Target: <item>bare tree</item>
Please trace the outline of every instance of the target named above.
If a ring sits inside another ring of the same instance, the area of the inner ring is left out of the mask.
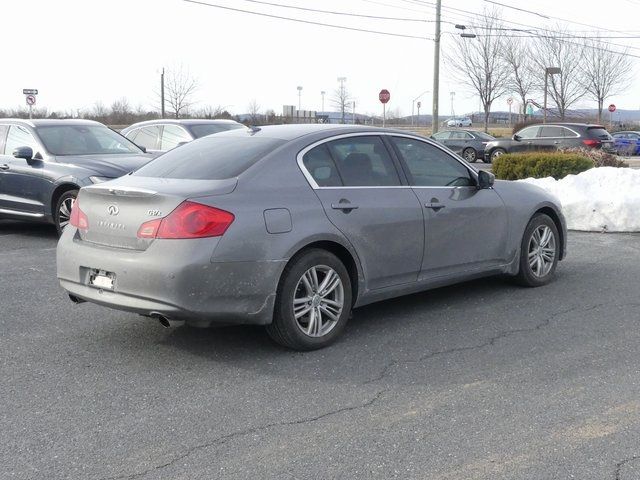
[[[568,109],[585,94],[585,90],[582,75],[585,48],[582,43],[568,39],[566,31],[560,26],[556,26],[551,33],[539,35],[534,45],[536,53],[533,58],[542,81],[543,86],[546,69],[550,67],[558,67],[561,73],[548,76],[548,94],[556,105],[560,118],[564,120]]]
[[[198,80],[192,76],[181,64],[180,66],[168,69],[165,75],[165,98],[169,111],[175,118],[179,118],[181,114],[186,113],[192,105],[196,103],[193,97],[198,88]]]
[[[609,97],[625,90],[630,86],[632,64],[626,50],[622,52],[612,52],[601,39],[592,39],[585,43],[586,51],[582,61],[582,75],[583,87],[589,96],[597,102],[598,114],[598,123],[602,123],[602,113],[605,100]]]
[[[250,122],[254,125],[260,122],[260,110],[261,108],[256,99],[252,99],[247,107],[249,116],[250,116]]]
[[[504,47],[504,31],[499,9],[485,9],[482,15],[478,16],[476,21],[470,24],[470,28],[478,32],[477,37],[473,39],[456,37],[454,47],[445,57],[453,69],[453,74],[464,84],[478,94],[484,110],[484,130],[488,131],[489,116],[493,102],[507,92],[509,88],[510,72],[509,66],[504,60],[502,55]]]
[[[109,117],[109,123],[116,125],[125,125],[131,123],[132,115],[132,111],[130,105],[128,101],[125,97],[123,97],[114,101],[111,106],[111,113]]]
[[[503,53],[503,58],[510,68],[509,87],[520,98],[522,107],[521,115],[526,115],[526,107],[527,99],[537,86],[537,79],[535,73],[535,66],[531,58],[530,51],[530,46],[522,38],[516,37],[509,37],[505,39]]]
[[[347,111],[348,107],[353,100],[350,93],[345,85],[344,81],[340,82],[340,86],[335,89],[332,96],[330,100],[333,105],[338,108],[341,113],[341,123],[345,124],[345,112]]]

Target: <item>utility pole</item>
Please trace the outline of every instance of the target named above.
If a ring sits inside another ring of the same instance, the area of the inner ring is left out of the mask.
[[[344,82],[348,79],[345,77],[338,77],[337,79],[340,84],[340,88],[339,92],[340,92],[341,114],[341,123],[344,124],[345,122],[345,104],[346,100],[345,96]]]
[[[324,116],[325,112],[325,91],[321,91],[322,103],[322,113]]]
[[[453,91],[450,92],[451,100],[451,114],[452,118],[455,118],[454,103],[455,92]]]
[[[438,111],[439,89],[439,75],[440,53],[441,22],[441,0],[437,0],[436,5],[435,33],[434,46],[434,67],[433,90],[432,119],[432,133],[437,133],[439,124]]]
[[[165,102],[164,81],[164,68],[162,68],[161,77],[161,118],[165,119]]]
[[[301,108],[301,92],[303,88],[302,86],[297,86],[298,96],[298,109],[300,112]]]

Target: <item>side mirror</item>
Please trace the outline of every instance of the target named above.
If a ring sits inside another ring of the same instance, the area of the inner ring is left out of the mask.
[[[478,175],[478,189],[486,189],[490,188],[494,185],[495,177],[493,174],[483,170],[479,170]]]
[[[143,153],[147,153],[147,151],[146,147],[138,145],[137,143],[136,146],[141,150],[142,150]]]
[[[190,142],[182,141],[184,142],[179,142],[176,147],[176,148],[184,145]]]
[[[521,137],[519,135],[515,134],[512,137],[512,139],[515,141],[520,141],[521,139]]]
[[[28,161],[33,159],[33,151],[31,147],[25,146],[24,146],[16,148],[13,152],[13,156],[16,158],[20,158]]]

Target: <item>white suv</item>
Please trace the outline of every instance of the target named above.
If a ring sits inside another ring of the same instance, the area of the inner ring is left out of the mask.
[[[447,126],[450,127],[468,127],[472,126],[472,122],[470,118],[466,117],[462,118],[453,118],[448,120],[447,122]]]

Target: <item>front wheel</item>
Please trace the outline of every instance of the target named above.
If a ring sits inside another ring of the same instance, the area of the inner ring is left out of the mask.
[[[53,212],[54,222],[59,236],[61,235],[64,229],[69,223],[71,215],[71,210],[78,194],[78,190],[70,190],[63,193],[58,200],[55,206],[55,210]]]
[[[305,252],[293,259],[285,269],[278,288],[273,323],[267,326],[267,331],[271,338],[283,346],[297,350],[312,350],[326,347],[337,338],[346,325],[352,305],[352,295],[350,277],[343,263],[333,254],[324,250],[314,249]]]
[[[477,159],[477,153],[475,149],[469,147],[463,150],[463,157],[467,162],[472,163],[476,161]]]
[[[489,159],[490,157],[490,163],[493,163],[493,161],[502,155],[506,153],[505,149],[497,148],[491,152]]]
[[[518,283],[524,286],[535,287],[545,285],[553,279],[560,254],[560,239],[556,225],[549,216],[540,213],[533,216],[525,230],[521,244],[519,271],[515,278]]]

